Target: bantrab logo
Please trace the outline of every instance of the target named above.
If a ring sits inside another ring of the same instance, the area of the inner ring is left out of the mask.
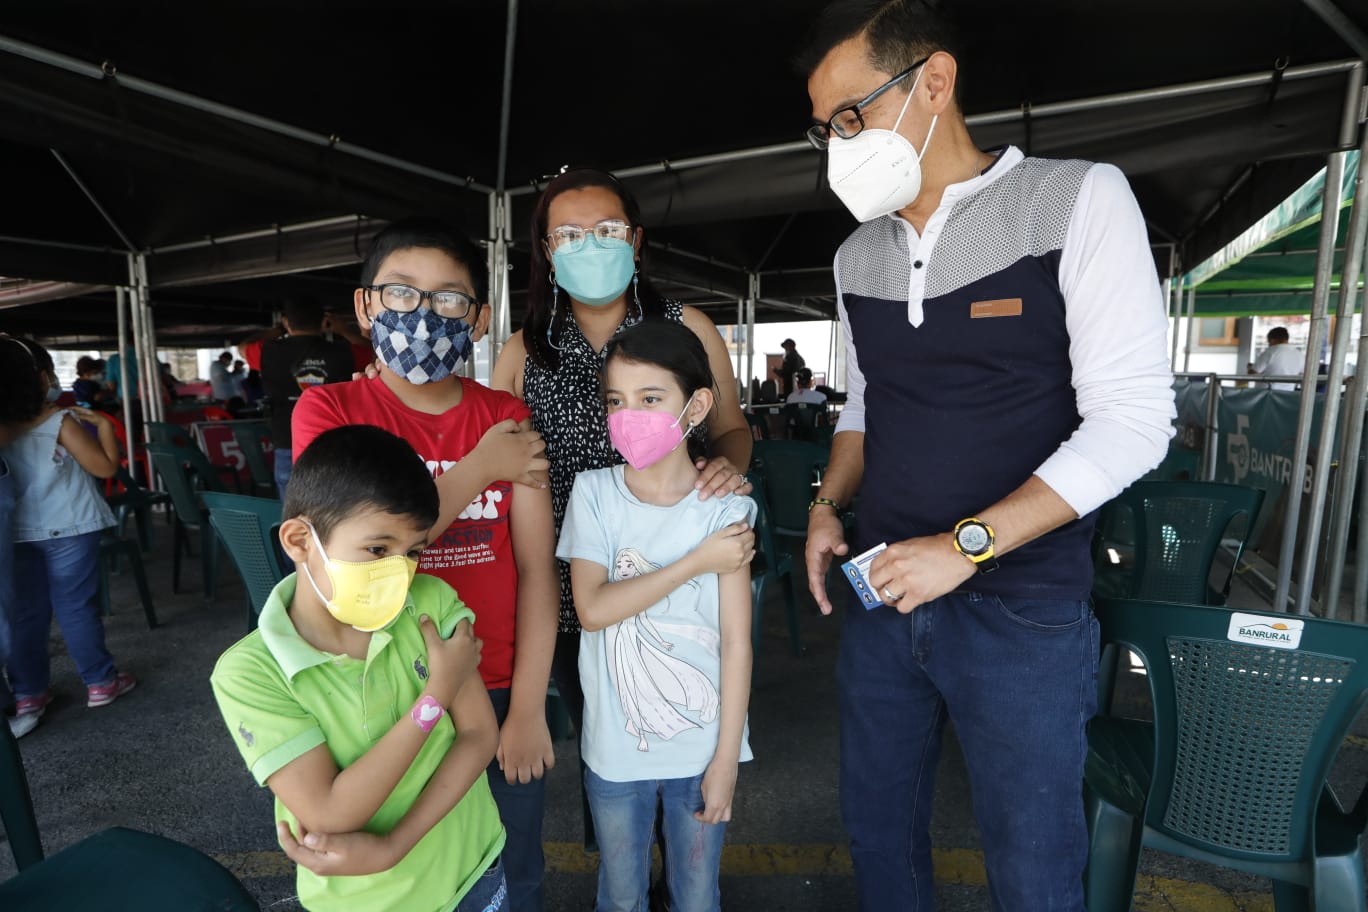
[[[1250,463],[1250,447],[1248,438],[1246,434],[1249,424],[1249,416],[1245,414],[1236,415],[1236,431],[1227,435],[1226,458],[1232,470],[1234,483],[1240,484],[1248,474]]]

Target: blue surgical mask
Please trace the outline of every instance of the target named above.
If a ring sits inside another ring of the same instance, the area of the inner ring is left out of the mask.
[[[60,386],[50,385],[46,391],[46,400],[49,402],[55,402],[62,396],[62,390]]]
[[[558,249],[552,253],[552,261],[555,272],[555,282],[575,300],[591,306],[601,306],[613,302],[625,292],[635,271],[635,252],[631,244],[623,240],[587,238],[580,248],[573,251]]]
[[[372,319],[372,347],[389,369],[411,383],[418,385],[442,380],[459,371],[472,351],[471,326],[462,320],[441,317],[427,308],[422,307],[406,314],[384,309]]]

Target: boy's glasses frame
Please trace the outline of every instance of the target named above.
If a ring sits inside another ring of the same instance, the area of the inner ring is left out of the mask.
[[[431,311],[441,317],[452,319],[464,319],[478,315],[480,303],[476,298],[463,292],[450,290],[438,291],[427,291],[402,283],[387,283],[365,287],[366,292],[377,292],[384,309],[399,313],[413,313],[426,300]]]

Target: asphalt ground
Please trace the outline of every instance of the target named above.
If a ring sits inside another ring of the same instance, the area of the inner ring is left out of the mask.
[[[212,699],[207,677],[218,655],[245,632],[245,596],[232,564],[222,560],[217,594],[205,602],[194,562],[185,565],[180,595],[170,592],[170,528],[158,520],[154,550],[144,557],[162,626],[148,631],[128,573],[114,577],[114,614],[106,620],[108,643],[120,667],[139,676],[138,688],[108,707],[90,710],[55,625],[51,641],[55,701],[36,730],[20,742],[41,832],[49,855],[108,826],[121,825],[150,831],[187,843],[217,858],[239,876],[266,910],[297,910],[292,865],[275,844],[269,792],[254,785],[226,731]],[[855,891],[837,802],[838,737],[834,671],[839,619],[819,617],[808,594],[799,593],[805,654],[790,654],[779,587],[770,586],[762,645],[756,656],[750,716],[755,761],[742,766],[722,870],[723,908],[804,912],[855,909]],[[937,908],[943,912],[989,909],[988,894],[961,756],[952,736],[945,747],[937,788],[932,831],[936,850]],[[549,773],[545,826],[548,912],[587,912],[593,905],[596,857],[583,851],[576,742],[572,739],[556,743],[557,767]],[[1146,851],[1134,907],[1142,912],[1272,912],[1269,881]],[[1334,781],[1354,796],[1368,778],[1368,725],[1361,720],[1337,764]],[[1144,678],[1127,674],[1119,691],[1143,713]],[[1236,607],[1264,607],[1252,591],[1239,587],[1231,599]],[[15,873],[8,847],[0,849],[0,881]]]

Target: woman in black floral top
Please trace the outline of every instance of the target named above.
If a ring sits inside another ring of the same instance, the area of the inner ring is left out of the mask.
[[[618,331],[643,319],[665,319],[684,323],[703,341],[718,386],[716,406],[708,421],[709,459],[701,460],[700,497],[729,492],[750,493],[744,475],[750,460],[752,437],[738,401],[733,370],[725,344],[710,319],[699,310],[662,299],[648,280],[643,256],[645,248],[637,203],[629,191],[610,173],[585,169],[565,172],[548,183],[533,213],[528,306],[522,329],[507,341],[495,367],[490,385],[522,397],[531,409],[533,426],[545,438],[557,535],[574,481],[579,472],[622,463],[609,440],[599,373],[606,344]],[[568,564],[561,563],[560,623],[552,674],[578,728],[582,725],[583,699],[577,669],[579,624],[572,600]]]

